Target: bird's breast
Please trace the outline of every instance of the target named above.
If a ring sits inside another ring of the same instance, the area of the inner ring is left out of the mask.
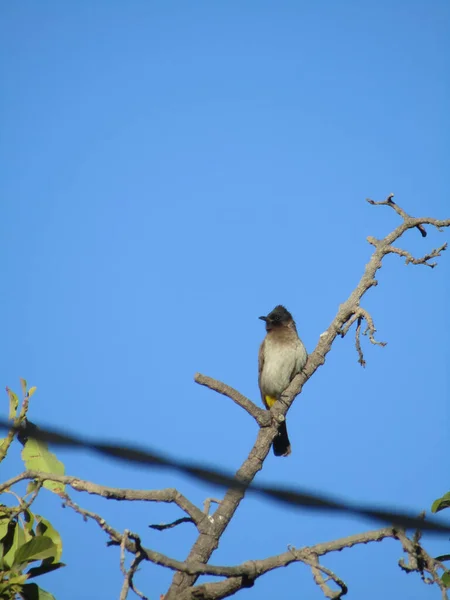
[[[281,340],[273,339],[269,336],[265,339],[264,350],[264,361],[262,370],[260,376],[260,386],[263,394],[278,396],[287,388],[295,375],[300,372],[306,363],[307,355],[305,347],[299,338],[292,340]]]

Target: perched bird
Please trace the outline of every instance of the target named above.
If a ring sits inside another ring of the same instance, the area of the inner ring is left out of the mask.
[[[259,349],[259,373],[258,382],[263,402],[268,410],[272,407],[293,379],[305,366],[307,359],[307,351],[297,333],[296,325],[291,314],[285,307],[278,305],[266,316],[258,317],[266,323],[266,336]],[[273,444],[273,451],[276,456],[287,456],[292,453],[285,420],[280,425],[278,434],[275,438]]]

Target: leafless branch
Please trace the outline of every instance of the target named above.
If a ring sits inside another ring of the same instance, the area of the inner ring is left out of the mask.
[[[166,524],[153,524],[149,525],[150,528],[158,531],[162,531],[173,528],[180,524],[185,523],[193,523],[193,522],[192,518],[188,517],[184,517],[176,520],[170,523]]]
[[[236,390],[229,386],[217,380],[199,373],[195,373],[194,379],[197,383],[228,397],[234,402],[246,411],[249,415],[253,417],[260,426],[267,426],[270,422],[270,417],[267,413],[267,411],[257,406],[251,401]]]
[[[335,574],[330,570],[320,564],[317,557],[311,562],[311,569],[315,583],[321,588],[326,598],[333,600],[338,600],[347,593],[348,589],[345,583]],[[331,589],[327,582],[331,580],[340,587],[340,590],[335,590]],[[323,577],[324,573],[327,577],[326,579]]]
[[[340,337],[345,337],[352,325],[358,320],[359,316],[359,315],[356,311],[348,320],[345,326],[339,332]]]
[[[173,570],[192,575],[209,575],[221,577],[245,577],[253,580],[263,574],[276,568],[287,566],[293,562],[307,562],[311,560],[311,555],[318,556],[351,547],[357,544],[379,541],[387,537],[397,538],[397,531],[391,527],[355,535],[297,550],[293,549],[279,555],[260,560],[252,560],[233,567],[223,566],[215,566],[192,561],[181,562],[149,549],[141,546],[139,536],[128,531],[123,535],[107,523],[104,518],[93,512],[80,507],[66,495],[64,499],[64,505],[69,507],[82,516],[85,521],[91,518],[108,535],[111,541],[109,545],[117,545],[136,555],[140,554],[142,558],[155,564],[167,567]]]
[[[135,594],[143,600],[149,600],[136,586],[134,582],[134,576],[137,571],[140,564],[144,559],[144,555],[138,554],[134,558],[131,564],[128,572],[129,582],[130,587]]]
[[[406,258],[405,262],[406,264],[423,265],[433,268],[437,266],[437,262],[430,263],[429,260],[433,258],[440,257],[442,252],[447,249],[447,243],[444,243],[443,245],[420,258],[415,258],[408,252],[404,250],[391,246],[389,246],[389,252],[394,253]]]
[[[220,505],[221,501],[221,500],[214,498],[207,498],[203,503],[203,512],[208,515],[209,513],[211,504],[214,503]]]
[[[361,365],[362,367],[366,367],[366,362],[363,355],[360,338],[361,334],[361,330],[362,318],[361,316],[358,316],[357,327],[356,326],[355,337],[355,346],[359,357],[358,361]]]
[[[419,573],[424,583],[429,584],[437,584],[441,591],[441,596],[443,600],[448,600],[448,592],[439,575],[438,569],[446,570],[443,564],[429,555],[418,541],[416,535],[412,540],[407,537],[403,531],[398,531],[397,536],[401,543],[404,551],[407,554],[408,560],[400,559],[398,564],[406,573],[415,572]],[[426,576],[427,572],[430,576]]]
[[[395,195],[392,193],[383,201],[379,201],[377,202],[367,198],[367,202],[373,205],[378,206],[385,205],[389,206],[394,209],[397,214],[402,217],[405,221],[411,218],[406,212],[395,203],[392,199]],[[426,237],[427,233],[421,224],[416,225],[422,236],[422,237]]]
[[[119,600],[126,600],[128,594],[129,588],[129,580],[127,571],[125,565],[125,545],[128,539],[128,533],[129,533],[127,529],[125,529],[120,545],[120,568],[124,576],[124,580],[123,585],[121,591]]]
[[[125,529],[120,546],[120,567],[124,577],[124,579],[119,600],[126,600],[130,588],[137,596],[144,600],[149,600],[134,586],[134,576],[138,569],[140,563],[145,559],[138,549],[133,559],[129,570],[126,570],[125,563],[125,546],[131,532]]]
[[[368,335],[369,339],[372,344],[384,347],[388,343],[377,341],[374,336],[376,330],[373,319],[369,312],[365,309],[358,307],[353,314],[348,320],[345,326],[338,332],[341,337],[345,337],[354,322],[357,321],[357,326],[355,332],[355,345],[358,355],[358,361],[364,368],[366,364],[361,345],[361,335]],[[364,332],[361,331],[362,319],[366,320],[367,326]]]
[[[76,491],[80,492],[84,492],[110,499],[121,501],[136,501],[153,502],[174,503],[185,512],[196,526],[200,526],[201,522],[205,519],[204,513],[192,503],[187,498],[174,488],[168,488],[160,490],[139,490],[119,488],[104,486],[72,476],[51,474],[37,471],[28,470],[14,477],[0,485],[0,493],[23,480],[35,480],[42,483],[47,480],[58,482],[69,486]]]

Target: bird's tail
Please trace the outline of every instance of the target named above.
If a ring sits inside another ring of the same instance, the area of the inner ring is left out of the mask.
[[[283,421],[280,425],[278,433],[273,442],[273,451],[275,456],[288,456],[291,452],[291,447],[287,431],[286,421]]]

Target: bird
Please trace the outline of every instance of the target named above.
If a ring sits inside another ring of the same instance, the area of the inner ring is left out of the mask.
[[[266,335],[259,349],[258,360],[258,382],[263,403],[267,409],[271,408],[281,396],[295,376],[302,371],[307,361],[308,354],[304,345],[298,335],[295,322],[290,312],[283,305],[277,305],[268,315],[259,317],[266,324]],[[287,456],[292,453],[285,419],[280,425],[278,433],[273,442],[273,451],[276,456]]]

